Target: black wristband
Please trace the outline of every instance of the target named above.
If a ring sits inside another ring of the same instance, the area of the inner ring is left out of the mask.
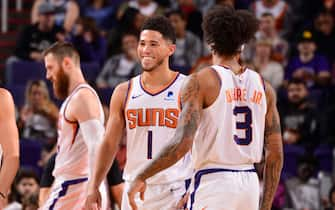
[[[0,196],[4,199],[6,199],[6,197],[4,193],[0,192]]]

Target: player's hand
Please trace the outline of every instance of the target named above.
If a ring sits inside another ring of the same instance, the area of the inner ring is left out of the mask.
[[[86,199],[84,209],[87,210],[97,210],[101,209],[101,195],[98,189],[97,189],[93,192],[88,194],[87,198]]]
[[[137,206],[135,200],[135,196],[139,191],[140,195],[140,199],[143,200],[144,200],[144,193],[146,188],[146,184],[145,181],[139,179],[135,179],[131,184],[129,189],[128,190],[127,195],[128,193],[128,197],[129,203],[130,205],[133,210],[137,210]]]

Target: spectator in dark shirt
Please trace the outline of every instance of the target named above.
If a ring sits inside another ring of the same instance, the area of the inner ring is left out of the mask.
[[[330,67],[328,61],[324,56],[316,54],[317,47],[314,40],[315,38],[311,31],[305,29],[299,36],[298,46],[297,47],[299,52],[298,56],[292,58],[289,62],[286,71],[285,79],[298,78],[303,80],[307,83],[308,87],[313,86],[316,79],[328,78],[331,76],[330,71]]]
[[[42,52],[52,44],[56,41],[64,41],[64,37],[63,28],[59,27],[54,24],[54,13],[55,11],[53,6],[49,3],[44,3],[40,5],[39,10],[38,20],[36,24],[31,25],[26,28],[20,33],[19,37],[15,51],[15,55],[21,59],[39,61],[43,60]]]
[[[314,23],[314,27],[316,31],[315,36],[315,40],[318,47],[318,52],[326,56],[331,63],[334,63],[335,59],[335,39],[334,20],[332,14],[329,12],[321,12],[316,18]]]
[[[297,79],[293,79],[288,82],[287,92],[288,100],[286,104],[279,105],[279,110],[281,118],[281,122],[283,134],[283,140],[285,144],[297,144],[302,145],[308,150],[312,150],[319,141],[319,136],[318,131],[319,123],[317,117],[317,113],[315,108],[308,99],[308,89],[304,81]]]
[[[53,43],[57,41],[64,41],[65,37],[63,28],[59,27],[54,24],[54,7],[49,3],[44,3],[39,6],[38,13],[38,21],[36,24],[30,25],[25,28],[19,33],[18,38],[14,52],[14,55],[7,59],[6,64],[6,82],[11,80],[11,69],[13,63],[19,60],[38,61],[42,61],[43,57],[41,53]]]
[[[90,17],[83,17],[78,20],[75,25],[73,33],[71,37],[71,41],[79,53],[80,57],[83,62],[98,62],[101,66],[104,61],[106,56],[107,46],[105,38],[101,35],[97,27],[94,19]]]

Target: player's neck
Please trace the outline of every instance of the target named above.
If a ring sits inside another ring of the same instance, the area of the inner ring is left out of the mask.
[[[78,74],[73,75],[70,79],[69,83],[69,87],[68,92],[70,94],[72,93],[74,89],[78,87],[78,85],[86,83],[84,78],[83,75],[78,73]]]
[[[173,71],[168,68],[158,68],[154,70],[149,72],[143,72],[141,77],[141,81],[144,86],[149,89],[158,88],[162,86],[168,85],[175,77],[177,73]]]
[[[213,63],[214,65],[218,65],[223,66],[228,68],[236,74],[242,73],[241,72],[241,66],[238,61],[238,57],[236,56],[232,56],[228,57],[224,56],[213,55]]]

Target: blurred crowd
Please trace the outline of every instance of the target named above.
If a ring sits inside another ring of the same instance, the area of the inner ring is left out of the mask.
[[[278,107],[280,113],[284,147],[286,156],[282,178],[272,209],[321,210],[319,209],[335,210],[335,189],[333,185],[333,150],[335,143],[335,124],[331,123],[335,115],[335,7],[335,0],[128,0],[35,0],[31,12],[31,24],[22,29],[18,36],[14,54],[6,60],[6,83],[12,81],[14,64],[22,61],[43,62],[42,51],[56,41],[69,41],[78,49],[82,62],[98,64],[99,74],[90,83],[99,90],[110,89],[140,73],[141,69],[137,55],[137,47],[140,28],[145,18],[155,15],[164,15],[170,19],[177,37],[176,50],[170,60],[170,68],[187,75],[211,64],[211,53],[208,46],[204,43],[201,25],[203,15],[212,7],[219,4],[229,4],[237,9],[246,9],[252,11],[259,20],[259,29],[252,41],[243,45],[241,63],[261,74],[277,91]],[[24,104],[17,107],[17,121],[22,141],[38,142],[41,146],[40,160],[32,170],[22,167],[16,178],[7,209],[37,209],[40,178],[44,168],[55,152],[55,146],[57,135],[58,101],[54,100],[48,84],[43,79],[33,80],[26,84]],[[125,162],[125,141],[120,147],[118,159],[121,172]],[[296,161],[292,168],[285,166]],[[108,113],[108,101],[104,110]]]

